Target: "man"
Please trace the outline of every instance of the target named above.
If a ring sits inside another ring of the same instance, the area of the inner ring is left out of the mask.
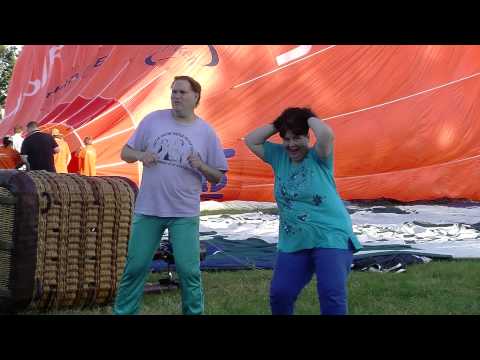
[[[3,139],[3,145],[0,149],[0,169],[18,169],[23,165],[23,161],[18,152],[13,147],[13,142],[11,137],[5,136]]]
[[[63,136],[57,128],[53,128],[52,131],[52,135],[58,145],[60,149],[58,153],[54,154],[54,162],[55,168],[57,173],[68,173],[67,167],[71,159],[70,149],[66,141],[64,141]]]
[[[154,111],[145,117],[122,150],[121,159],[129,163],[141,161],[144,167],[140,189],[137,197],[126,266],[119,287],[113,311],[116,314],[134,314],[138,313],[143,295],[144,284],[154,254],[159,245],[163,232],[167,229],[172,246],[176,267],[180,282],[183,314],[194,315],[202,314],[204,310],[204,301],[200,268],[199,220],[200,198],[203,177],[213,183],[219,183],[228,167],[221,143],[212,127],[193,112],[201,97],[201,87],[198,82],[188,76],[176,76],[171,87],[171,97],[172,109]]]
[[[84,140],[85,147],[80,150],[78,157],[80,174],[87,176],[96,176],[96,151],[92,144],[92,138],[87,136]]]
[[[60,150],[52,135],[40,132],[38,125],[35,121],[32,121],[27,124],[27,136],[24,140],[21,149],[21,155],[23,156],[29,170],[45,170],[51,172],[55,172],[54,160],[53,155],[59,152]]]

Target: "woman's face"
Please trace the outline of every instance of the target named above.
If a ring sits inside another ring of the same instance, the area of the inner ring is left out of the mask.
[[[283,138],[283,144],[285,147],[288,155],[292,161],[297,162],[301,162],[307,154],[309,149],[309,139],[307,135],[296,135],[289,130],[288,129]]]

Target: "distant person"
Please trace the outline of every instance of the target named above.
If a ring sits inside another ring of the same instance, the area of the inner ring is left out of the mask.
[[[54,162],[55,168],[57,173],[69,173],[67,168],[69,163],[71,159],[71,154],[70,149],[67,143],[63,138],[63,136],[57,128],[53,128],[52,131],[52,135],[59,147],[60,151],[54,155]]]
[[[79,158],[79,167],[81,175],[90,176],[96,176],[96,151],[92,144],[92,138],[87,136],[84,140],[85,147],[80,150],[78,158]]]
[[[22,137],[23,127],[20,125],[16,125],[14,128],[14,134],[12,137],[13,144],[13,148],[18,152],[20,153],[21,151],[21,147],[24,140],[23,135]]]
[[[24,139],[21,150],[21,155],[23,156],[29,170],[44,170],[55,173],[54,154],[60,151],[59,147],[52,135],[40,132],[38,125],[35,121],[32,121],[27,124],[27,137]]]
[[[23,161],[20,155],[20,153],[13,148],[13,142],[11,137],[5,136],[3,139],[3,146],[0,147],[0,169],[18,169],[23,165]]]
[[[270,289],[270,307],[273,315],[292,315],[298,295],[315,274],[321,314],[330,315],[347,315],[347,281],[353,259],[353,252],[358,251],[361,245],[353,231],[350,217],[337,191],[333,174],[333,131],[308,108],[288,108],[272,123],[258,128],[246,136],[245,143],[253,153],[272,167],[275,181],[274,192],[280,215],[279,230],[278,252]],[[278,132],[284,144],[273,143],[266,140]],[[316,143],[313,147],[309,147],[309,133],[310,127],[315,135]]]

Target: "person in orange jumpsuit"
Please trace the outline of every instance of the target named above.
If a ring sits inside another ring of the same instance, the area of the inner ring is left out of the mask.
[[[0,147],[0,169],[17,169],[23,165],[24,163],[18,151],[13,148],[13,142],[11,137],[5,136],[3,139],[3,146]]]
[[[79,157],[79,167],[81,175],[92,176],[96,176],[96,151],[92,144],[92,140],[91,137],[85,137],[84,142],[85,146],[80,150]]]
[[[53,128],[52,131],[52,135],[57,143],[59,147],[60,151],[54,155],[54,162],[55,168],[57,173],[68,173],[67,167],[71,159],[71,154],[70,149],[67,143],[63,138],[63,136],[57,128]]]

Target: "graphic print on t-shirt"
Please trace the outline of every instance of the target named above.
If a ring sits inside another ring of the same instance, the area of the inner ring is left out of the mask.
[[[312,186],[313,171],[303,163],[297,167],[291,169],[287,176],[283,178],[277,175],[278,188],[280,192],[278,195],[283,201],[285,216],[281,217],[281,222],[280,231],[284,232],[287,236],[300,236],[302,229],[304,223],[308,223],[310,218],[308,212],[298,212],[298,209],[294,209],[295,201],[300,201],[305,203],[309,203],[317,207],[322,203],[325,197],[320,194],[315,192],[311,196]]]
[[[156,138],[153,143],[153,151],[157,154],[158,162],[169,165],[180,167],[191,170],[190,166],[187,159],[188,157],[194,150],[192,143],[189,138],[182,134],[177,132],[167,132]]]
[[[287,208],[291,208],[291,201],[298,200],[300,194],[310,187],[312,175],[312,171],[310,169],[306,168],[304,163],[297,168],[292,170],[288,175],[286,179],[282,179],[280,176],[276,176],[279,183],[280,193],[284,199],[286,203]]]

